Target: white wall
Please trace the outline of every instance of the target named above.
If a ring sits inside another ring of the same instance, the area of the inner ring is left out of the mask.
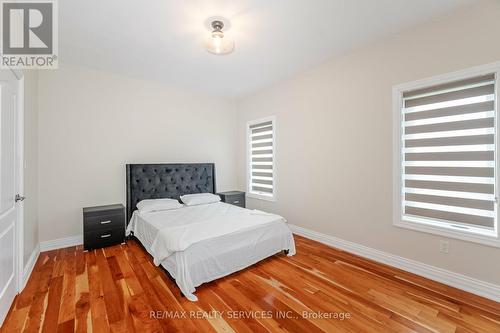
[[[402,83],[500,60],[500,1],[487,1],[480,4],[372,45],[352,52],[258,94],[245,98],[238,103],[239,187],[245,189],[245,123],[250,120],[271,115],[277,115],[277,129],[278,199],[275,203],[249,199],[249,206],[262,208],[284,215],[290,223],[401,256],[500,285],[500,249],[457,240],[450,240],[450,254],[443,254],[438,251],[441,237],[394,227],[392,223],[392,86]]]
[[[31,70],[24,72],[24,152],[25,158],[24,181],[24,195],[26,199],[24,203],[24,265],[26,265],[31,255],[38,245],[39,239],[38,210],[38,72]]]
[[[234,103],[228,100],[183,92],[156,83],[131,79],[85,68],[63,65],[57,70],[39,72],[39,195],[40,242],[82,234],[82,207],[125,202],[125,163],[212,162],[216,164],[217,190],[233,189],[236,185],[235,158],[236,113]]]

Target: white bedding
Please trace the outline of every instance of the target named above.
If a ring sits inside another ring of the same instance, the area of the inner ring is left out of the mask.
[[[292,234],[285,221],[281,216],[258,211],[245,209],[224,203],[219,202],[204,205],[185,207],[174,210],[144,213],[134,212],[127,229],[127,234],[133,233],[153,257],[156,265],[161,264],[172,276],[183,293],[188,299],[193,301],[197,299],[193,294],[195,288],[201,284],[235,272],[283,250],[288,250],[290,255],[295,254],[295,247]]]

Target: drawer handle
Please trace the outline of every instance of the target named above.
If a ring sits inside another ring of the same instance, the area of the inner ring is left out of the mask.
[[[100,238],[106,238],[111,237],[111,234],[103,234],[105,235],[101,235]]]
[[[238,200],[234,201],[233,203],[237,204],[241,202]]]
[[[100,224],[107,224],[113,222],[110,220],[106,220],[108,221],[101,221]]]

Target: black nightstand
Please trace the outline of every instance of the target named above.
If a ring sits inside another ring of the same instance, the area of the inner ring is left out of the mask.
[[[91,207],[83,208],[84,247],[84,250],[87,250],[104,247],[122,243],[125,241],[125,207],[121,204],[115,204],[113,205]]]
[[[221,197],[221,201],[227,203],[235,205],[240,207],[245,208],[245,192],[239,191],[228,191],[226,192],[221,192],[216,194]]]

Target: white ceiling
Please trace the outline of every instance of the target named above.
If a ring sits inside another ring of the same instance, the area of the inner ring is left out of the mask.
[[[476,0],[220,0],[216,1],[202,0],[64,0],[59,2],[60,61],[105,70],[127,76],[160,81],[182,88],[221,96],[234,97],[250,94],[351,49],[418,24],[437,16],[471,3]],[[219,15],[229,19],[232,27],[226,34],[235,40],[236,48],[232,55],[216,56],[205,51],[202,45],[209,32],[204,25],[207,18]]]

